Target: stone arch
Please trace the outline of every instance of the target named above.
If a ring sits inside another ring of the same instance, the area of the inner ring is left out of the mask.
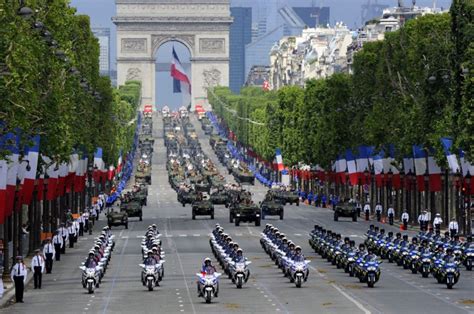
[[[195,39],[195,35],[153,35],[152,38],[152,43],[151,56],[153,59],[156,55],[160,47],[165,43],[174,41],[178,42],[182,44],[189,50],[191,58],[195,57],[194,56]]]
[[[213,85],[229,86],[229,29],[233,20],[230,14],[230,0],[115,0],[117,16],[112,18],[117,30],[117,85],[123,85],[128,78],[140,78],[142,82],[142,103],[155,104],[155,60],[158,49],[165,43],[171,41],[177,41],[187,47],[190,53],[192,94],[191,99],[193,106],[198,102],[207,105],[207,95],[206,88]]]

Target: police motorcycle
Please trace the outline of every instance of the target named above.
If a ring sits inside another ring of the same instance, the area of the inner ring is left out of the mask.
[[[218,297],[219,288],[219,284],[218,280],[221,275],[222,274],[214,271],[208,273],[204,268],[200,273],[196,273],[197,278],[198,276],[197,288],[199,296],[204,298],[206,303],[211,303],[213,297]],[[210,259],[206,258],[204,264],[206,266],[210,265]]]
[[[468,240],[465,245],[463,250],[462,261],[463,265],[465,266],[467,271],[471,271],[474,263],[474,244],[471,238],[471,241]]]
[[[355,247],[355,242],[351,239],[350,242],[349,246],[345,251],[342,260],[342,268],[344,269],[345,273],[348,273],[352,278],[354,275],[354,265],[356,261],[357,255],[357,251]]]
[[[82,270],[82,285],[88,292],[90,294],[94,293],[95,288],[99,288],[103,266],[95,264],[93,266],[87,265],[84,261],[80,267],[78,268]],[[89,253],[90,258],[94,258],[95,254],[95,250],[91,250]]]
[[[304,257],[301,253],[301,247],[297,246],[295,249],[295,254],[292,259],[288,259],[290,266],[290,272],[289,274],[290,278],[290,282],[294,282],[297,288],[301,288],[301,285],[308,280],[309,270],[309,266],[308,266],[311,261],[304,258]]]
[[[357,261],[357,275],[360,282],[366,282],[369,288],[374,288],[375,283],[379,281],[381,272],[380,269],[380,264],[383,262],[379,260],[377,256],[370,253],[363,257],[360,257]]]
[[[252,263],[243,257],[243,252],[237,243],[233,243],[231,238],[223,232],[223,229],[216,223],[216,227],[210,235],[210,246],[213,253],[225,272],[236,286],[239,290],[248,280],[250,275],[249,265]]]
[[[248,261],[244,258],[243,258],[239,260],[234,260],[230,262],[230,271],[232,280],[235,284],[238,289],[242,288],[243,284],[247,282],[249,278],[250,274],[249,266],[251,263],[251,261]],[[240,248],[237,251],[243,252]]]
[[[448,289],[452,289],[452,288],[458,281],[460,277],[460,273],[459,266],[460,262],[458,258],[453,254],[453,248],[446,248],[446,255],[441,253],[435,254],[434,261],[433,272],[433,276],[437,279],[438,283],[445,283]]]
[[[142,284],[147,287],[149,291],[153,291],[154,287],[159,285],[159,283],[162,279],[164,274],[163,271],[163,263],[166,261],[162,259],[157,260],[154,256],[158,253],[156,251],[151,250],[147,252],[147,256],[142,263],[138,265],[142,268],[141,278]]]

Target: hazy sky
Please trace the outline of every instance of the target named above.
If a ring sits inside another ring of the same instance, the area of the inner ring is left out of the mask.
[[[111,67],[115,69],[116,44],[114,24],[111,21],[111,17],[115,15],[115,0],[71,0],[71,5],[78,9],[78,13],[91,16],[91,23],[93,27],[107,27],[111,29]],[[347,25],[352,28],[360,25],[361,5],[366,3],[370,0],[315,0],[311,1],[299,0],[291,0],[290,3],[295,3],[295,5],[308,2],[318,6],[330,6],[330,20],[332,24],[337,21],[342,21]],[[173,105],[180,102],[181,96],[177,95],[172,95],[172,82],[168,73],[162,73],[157,76],[157,104],[161,103],[165,103]],[[158,62],[170,62],[171,58],[171,45],[161,48],[158,52]],[[184,62],[189,59],[189,54],[186,49],[176,45],[177,52]],[[417,0],[417,6],[432,6],[434,1],[432,0]],[[452,0],[435,0],[438,6],[447,8],[450,4]],[[378,0],[378,3],[393,6],[397,6],[397,0]],[[254,0],[269,3],[281,0]],[[402,0],[407,5],[411,4],[411,0]],[[371,0],[373,4],[377,0]]]

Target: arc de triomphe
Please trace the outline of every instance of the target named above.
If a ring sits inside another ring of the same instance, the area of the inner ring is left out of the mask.
[[[117,85],[122,85],[128,80],[142,80],[142,103],[150,103],[155,105],[155,60],[156,52],[162,44],[171,41],[177,41],[183,44],[189,49],[191,56],[192,105],[199,103],[207,104],[207,95],[206,88],[218,85],[223,86],[228,86],[229,80],[229,28],[231,21],[229,0],[116,0],[116,15],[113,20],[117,27]]]

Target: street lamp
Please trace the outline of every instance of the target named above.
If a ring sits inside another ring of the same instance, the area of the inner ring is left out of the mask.
[[[472,233],[471,228],[471,175],[468,169],[466,176],[465,177],[466,186],[465,193],[465,200],[463,200],[463,203],[465,207],[465,212],[464,214],[466,218],[466,224],[465,235],[469,235]]]
[[[424,186],[425,204],[425,209],[428,209],[428,199],[429,201],[428,195],[429,177],[428,170],[427,170],[424,175]],[[429,210],[431,214],[431,207]]]
[[[390,168],[387,174],[388,182],[387,181],[388,185],[388,204],[392,204],[392,185],[393,173],[391,168]],[[385,207],[388,208],[388,207],[389,206]]]

